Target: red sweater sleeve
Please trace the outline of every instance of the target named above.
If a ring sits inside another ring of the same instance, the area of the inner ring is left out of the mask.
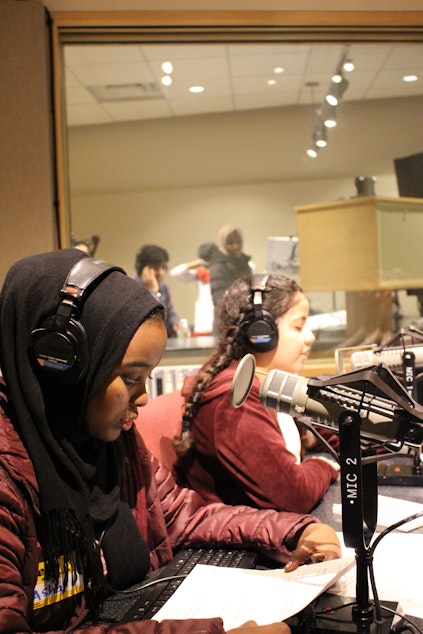
[[[303,513],[309,513],[321,499],[331,483],[337,476],[337,471],[327,462],[317,459],[306,460],[298,464],[292,453],[288,451],[274,412],[263,407],[259,400],[259,381],[255,380],[249,396],[241,408],[235,409],[230,404],[230,382],[233,374],[229,370],[226,388],[221,380],[220,388],[205,394],[203,403],[192,425],[191,431],[195,439],[196,458],[185,475],[190,484],[206,497],[211,491],[211,482],[220,482],[219,499],[236,504],[235,487],[239,492],[239,501],[245,502],[246,497],[256,507]],[[225,499],[225,490],[230,490],[231,498]],[[217,484],[213,494],[216,495]]]
[[[171,473],[152,457],[160,502],[168,531],[173,547],[182,546],[217,546],[221,545],[250,547],[282,563],[287,563],[297,543],[298,538],[304,527],[320,521],[312,515],[287,512],[279,512],[272,509],[257,509],[243,505],[234,506],[217,503],[206,504],[199,494],[193,490],[177,485]]]

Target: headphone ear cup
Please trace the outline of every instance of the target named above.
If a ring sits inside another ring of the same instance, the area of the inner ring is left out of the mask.
[[[85,376],[88,366],[88,350],[85,331],[81,323],[71,318],[68,323],[66,329],[62,331],[55,328],[55,316],[49,316],[40,327],[31,333],[31,352],[35,363],[59,383],[63,385],[75,385]]]
[[[243,335],[244,343],[248,350],[255,352],[266,352],[275,348],[278,343],[278,331],[277,326],[273,317],[267,310],[260,310],[259,314],[253,311],[247,313],[241,325]]]

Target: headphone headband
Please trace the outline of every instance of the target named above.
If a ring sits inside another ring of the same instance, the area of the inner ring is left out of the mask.
[[[89,357],[85,331],[79,319],[80,309],[87,296],[89,291],[113,271],[119,271],[126,275],[125,271],[121,268],[101,260],[95,260],[88,257],[81,259],[73,266],[59,292],[60,300],[55,314],[45,318],[40,326],[32,331],[30,349],[37,368],[45,372],[62,384],[73,385],[81,381],[87,371],[89,363]]]
[[[253,309],[247,313],[241,323],[241,329],[243,336],[244,342],[248,350],[254,352],[266,352],[276,348],[278,341],[278,331],[277,326],[273,317],[269,312],[263,309],[263,293],[266,292],[266,287],[269,277],[269,273],[253,274],[250,282],[251,292],[251,300],[253,304]]]
[[[70,299],[74,302],[81,302],[86,292],[94,283],[99,278],[113,271],[119,271],[125,274],[125,271],[119,267],[98,259],[82,258],[73,267],[69,273],[59,293],[60,297]]]

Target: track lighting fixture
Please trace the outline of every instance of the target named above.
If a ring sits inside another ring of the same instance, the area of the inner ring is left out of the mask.
[[[349,85],[349,81],[344,77],[344,72],[350,72],[355,69],[353,62],[348,56],[349,47],[347,45],[344,49],[335,71],[332,75],[330,85],[324,99],[316,121],[314,123],[314,130],[312,134],[313,145],[307,151],[307,155],[315,159],[320,148],[324,148],[327,144],[326,129],[335,127],[337,123],[336,109]],[[308,82],[306,85],[311,88],[313,98],[313,87],[317,86],[318,82]]]

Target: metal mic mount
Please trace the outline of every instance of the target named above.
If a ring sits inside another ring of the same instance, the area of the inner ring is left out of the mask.
[[[381,346],[362,347],[336,350],[335,355],[339,372],[344,372],[344,359],[350,358],[352,367],[357,369],[377,363],[374,359],[379,358],[380,362],[388,366],[396,377],[402,384],[410,396],[417,402],[421,402],[422,398],[423,378],[423,332],[414,326],[406,328],[402,328]],[[378,479],[380,484],[394,485],[423,486],[423,456],[421,446],[417,444],[406,452],[398,453],[395,459],[388,462],[381,462],[378,469]]]

